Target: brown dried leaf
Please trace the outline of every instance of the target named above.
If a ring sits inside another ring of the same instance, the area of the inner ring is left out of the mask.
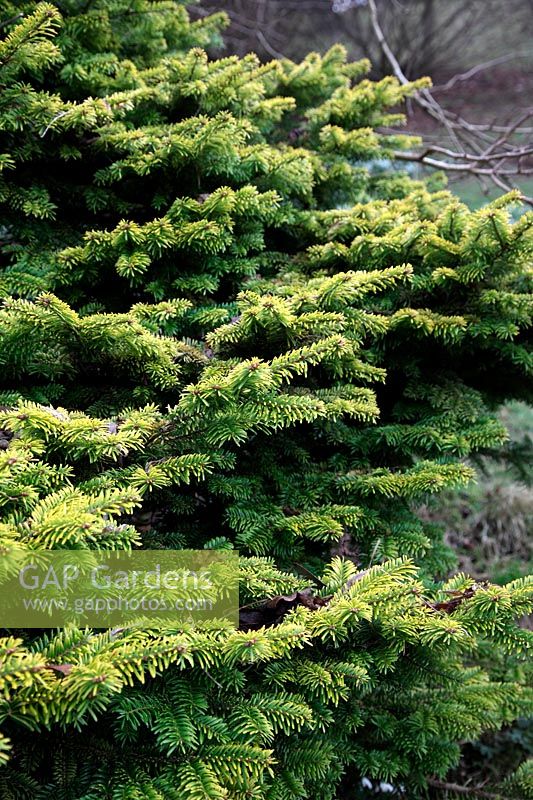
[[[69,675],[74,667],[74,664],[46,664],[46,668],[65,676]]]

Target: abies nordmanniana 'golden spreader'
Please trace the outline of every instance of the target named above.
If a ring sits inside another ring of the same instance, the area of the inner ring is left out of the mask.
[[[348,63],[341,47],[296,63],[231,57],[211,61],[202,48],[217,43],[225,16],[202,16],[192,23],[184,6],[171,0],[65,0],[53,4],[0,0],[3,40],[0,45],[0,296],[0,538],[4,559],[15,549],[232,548],[240,550],[242,605],[301,592],[310,585],[296,564],[319,575],[321,603],[299,605],[262,627],[237,631],[223,624],[100,631],[3,631],[0,666],[2,723],[0,797],[21,800],[287,800],[335,798],[343,781],[356,798],[360,783],[388,781],[414,799],[458,761],[460,743],[528,713],[532,701],[524,655],[532,635],[515,624],[531,603],[531,583],[522,579],[502,587],[476,584],[463,574],[443,582],[455,563],[439,532],[414,511],[430,495],[473,479],[467,457],[499,448],[507,436],[493,412],[503,399],[525,397],[533,364],[526,340],[531,312],[532,214],[511,218],[512,194],[473,213],[439,185],[411,180],[387,161],[407,138],[375,132],[400,121],[393,109],[418,86],[366,80],[367,62]],[[532,778],[527,763],[498,790],[504,797],[531,797]]]

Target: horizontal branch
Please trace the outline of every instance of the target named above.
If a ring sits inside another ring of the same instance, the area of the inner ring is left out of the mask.
[[[488,151],[480,154],[474,154],[463,151],[456,151],[437,145],[430,144],[420,153],[416,157],[420,159],[435,153],[441,154],[453,159],[460,159],[475,163],[490,163],[495,161],[499,161],[513,159],[513,160],[520,159],[526,156],[533,155],[533,145],[528,147],[511,149],[513,150],[494,153]],[[415,154],[409,153],[409,160],[413,160]]]
[[[494,174],[500,175],[513,176],[521,175],[525,176],[533,174],[533,168],[527,168],[523,169],[518,166],[514,169],[499,169],[495,167],[479,167],[470,161],[466,161],[458,163],[435,159],[429,156],[425,153],[420,153],[404,151],[395,151],[394,155],[396,159],[422,163],[442,169],[457,171],[470,172],[474,174],[485,175],[490,176]]]

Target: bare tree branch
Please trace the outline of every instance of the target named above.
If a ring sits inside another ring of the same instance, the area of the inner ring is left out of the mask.
[[[506,191],[512,188],[517,178],[533,175],[533,166],[524,165],[524,160],[533,155],[533,144],[518,144],[512,139],[516,134],[531,130],[522,128],[523,123],[533,116],[533,108],[527,109],[514,122],[507,125],[481,125],[470,122],[444,108],[435,98],[430,89],[421,89],[414,94],[413,99],[426,113],[444,127],[455,149],[448,148],[435,144],[426,144],[420,152],[410,152],[400,151],[395,154],[396,158],[420,163],[446,171],[473,175],[478,178],[488,179],[499,188]],[[409,81],[386,38],[380,21],[376,0],[367,0],[373,32],[394,74],[402,86],[408,85]],[[458,80],[465,80],[492,64],[503,63],[503,57],[478,65],[462,75],[455,76],[446,86],[453,86]],[[524,197],[525,201],[533,205],[533,198]],[[434,158],[438,154],[443,158]]]
[[[515,53],[509,53],[478,64],[465,72],[454,75],[451,79],[444,84],[440,85],[435,85],[433,88],[434,91],[438,90],[447,91],[453,88],[457,83],[469,80],[477,74],[490,68],[516,59],[528,57],[533,54],[533,49],[521,51]]]
[[[288,57],[282,53],[274,48],[269,42],[264,35],[261,30],[257,30],[256,33],[257,38],[260,42],[266,51],[274,58],[279,58],[283,59]]]

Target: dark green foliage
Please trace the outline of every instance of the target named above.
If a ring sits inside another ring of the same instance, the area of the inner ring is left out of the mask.
[[[254,56],[210,61],[203,51],[224,21],[207,16],[192,25],[178,2],[102,0],[20,5],[0,0],[6,38],[0,48],[1,292],[6,300],[0,314],[0,536],[4,557],[19,548],[236,547],[241,554],[243,604],[308,587],[308,570],[319,574],[322,595],[334,597],[317,612],[300,607],[275,627],[236,632],[225,625],[49,633],[36,639],[19,630],[2,639],[2,715],[14,755],[0,775],[1,798],[193,800],[333,798],[341,781],[388,780],[423,798],[428,777],[443,777],[459,757],[459,743],[525,714],[532,701],[523,658],[532,636],[514,623],[531,605],[531,581],[522,578],[503,587],[476,584],[462,574],[442,584],[454,561],[437,528],[421,520],[413,510],[431,494],[465,484],[474,476],[464,459],[502,446],[507,433],[493,412],[504,398],[528,398],[532,361],[527,339],[531,313],[530,273],[532,214],[510,223],[511,194],[473,214],[446,191],[434,191],[399,172],[375,173],[367,163],[405,144],[404,138],[374,132],[399,118],[388,110],[416,88],[363,79],[367,63],[348,64],[341,47],[298,63],[260,64]],[[528,798],[526,766],[507,791]]]

